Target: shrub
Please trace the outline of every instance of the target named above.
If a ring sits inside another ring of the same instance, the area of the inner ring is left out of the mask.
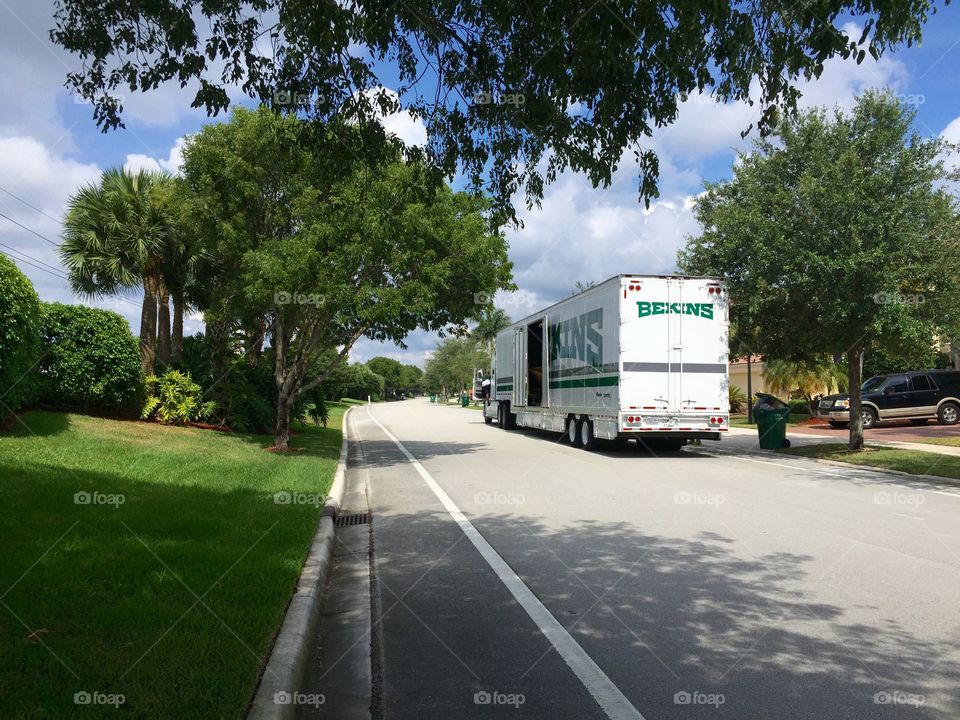
[[[34,385],[32,369],[40,356],[39,328],[40,324],[40,301],[31,283],[12,261],[0,254],[0,419],[17,410],[27,401],[33,398]]]
[[[310,394],[310,404],[306,411],[307,415],[311,418],[315,425],[327,427],[329,419],[329,410],[322,392],[319,387],[314,389]]]
[[[143,403],[144,389],[138,344],[125,319],[116,313],[100,309],[57,303],[43,303],[41,313],[41,337],[44,347],[38,382],[39,400],[46,404],[87,411],[105,411],[135,414]]]
[[[737,414],[746,412],[747,398],[743,390],[737,386],[730,385],[728,390],[729,406],[730,413]]]
[[[183,424],[208,417],[217,408],[213,401],[202,402],[202,391],[200,386],[192,380],[191,376],[176,370],[169,370],[159,377],[154,375],[147,378],[146,385],[148,396],[141,415],[145,419],[154,417],[164,424]]]
[[[276,418],[275,396],[276,392],[269,362],[262,357],[259,363],[252,365],[245,359],[238,359],[233,362],[228,374],[216,390],[223,401],[219,414],[222,422],[232,429],[241,432],[262,434],[271,432]]]
[[[811,414],[811,407],[810,402],[805,399],[794,399],[788,401],[791,414],[796,414],[810,416]]]

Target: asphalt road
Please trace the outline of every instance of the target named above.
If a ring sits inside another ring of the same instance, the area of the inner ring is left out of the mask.
[[[960,716],[960,490],[906,482],[902,477],[778,456],[741,455],[746,442],[709,443],[658,458],[631,445],[590,453],[571,448],[547,434],[505,431],[484,424],[480,413],[413,400],[353,410],[350,429],[358,444],[349,475],[368,484],[372,521],[376,690],[384,719],[540,718],[552,720],[601,718],[844,719],[900,718],[954,720]]]

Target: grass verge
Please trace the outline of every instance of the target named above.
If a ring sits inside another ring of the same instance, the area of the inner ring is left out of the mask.
[[[920,443],[950,446],[960,447],[960,437],[948,436],[943,437],[939,437],[917,438],[910,441]]]
[[[747,415],[735,415],[730,417],[730,426],[754,429],[756,428],[756,423],[747,423]],[[809,419],[809,415],[791,413],[788,417],[788,426],[792,426]]]
[[[241,718],[294,588],[332,480],[340,447],[343,405],[331,403],[329,428],[299,427],[290,444],[303,452],[279,454],[264,451],[273,438],[46,412],[27,412],[14,429],[0,436],[0,556],[0,656],[0,717],[105,717],[115,708],[95,703],[122,695],[121,715],[140,718]],[[76,704],[77,692],[95,697],[91,704]]]
[[[788,454],[837,461],[921,475],[935,475],[960,483],[960,456],[944,455],[915,450],[907,450],[884,447],[868,446],[861,453],[850,453],[845,445],[837,443],[824,443],[790,448],[779,451]]]

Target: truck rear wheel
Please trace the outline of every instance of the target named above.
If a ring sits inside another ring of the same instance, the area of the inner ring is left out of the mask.
[[[588,418],[584,417],[577,424],[579,428],[579,447],[587,451],[595,449],[597,442],[594,433],[593,423]]]
[[[579,431],[578,424],[576,418],[570,416],[566,421],[566,428],[564,436],[567,442],[574,446],[578,445]]]

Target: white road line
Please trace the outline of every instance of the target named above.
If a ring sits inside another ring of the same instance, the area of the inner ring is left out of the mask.
[[[368,407],[367,411],[370,418],[397,446],[414,467],[467,537],[480,553],[506,587],[598,703],[610,720],[644,720],[644,718],[609,678],[540,601],[485,539],[422,465],[393,434],[372,415]]]

